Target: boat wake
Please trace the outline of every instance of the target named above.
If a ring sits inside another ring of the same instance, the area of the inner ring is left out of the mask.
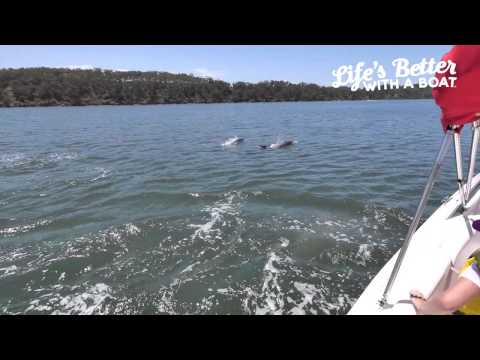
[[[4,154],[0,156],[0,168],[5,169],[12,170],[16,169],[29,170],[39,169],[50,166],[55,165],[62,162],[72,160],[76,160],[79,156],[79,154],[75,152],[67,152],[63,153],[52,153],[33,155],[27,155],[23,153],[16,153]]]
[[[123,224],[63,241],[42,241],[0,247],[0,286],[13,286],[21,290],[7,300],[0,302],[0,313],[7,314],[25,313],[34,314],[254,314],[343,314],[348,311],[365,283],[369,281],[389,254],[392,247],[392,235],[400,241],[408,224],[408,219],[404,219],[394,210],[371,206],[354,208],[358,215],[353,218],[351,212],[332,214],[328,212],[301,216],[296,212],[275,212],[276,206],[266,209],[262,218],[251,209],[273,201],[262,192],[231,191],[220,194],[199,194],[189,197],[197,206],[188,218],[182,215],[156,218]],[[6,225],[1,231],[3,236],[19,236],[52,225],[42,220],[32,225]]]

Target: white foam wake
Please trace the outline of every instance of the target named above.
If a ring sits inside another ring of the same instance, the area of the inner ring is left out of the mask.
[[[52,221],[50,220],[40,220],[32,224],[23,225],[19,225],[17,226],[1,229],[0,230],[0,235],[12,236],[18,233],[25,233],[33,230],[39,227],[48,225],[52,223]]]
[[[226,226],[227,224],[225,217],[229,215],[234,216],[238,215],[239,212],[237,207],[234,203],[234,200],[238,193],[227,193],[225,199],[217,202],[210,206],[205,207],[203,211],[209,214],[210,219],[205,224],[190,224],[189,226],[196,229],[192,236],[192,240],[198,238],[211,242],[217,239],[221,239],[221,226]]]
[[[111,288],[107,285],[103,283],[97,283],[79,294],[63,296],[58,292],[64,288],[60,285],[56,285],[52,289],[56,291],[41,295],[40,297],[30,302],[30,306],[25,311],[26,313],[31,312],[47,312],[53,315],[83,315],[102,314],[106,313],[105,302],[108,299],[113,299]],[[74,287],[69,290],[75,290],[78,287]],[[45,289],[39,289],[40,291]]]

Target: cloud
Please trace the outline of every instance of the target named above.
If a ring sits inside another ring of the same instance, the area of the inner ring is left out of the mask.
[[[195,68],[193,72],[194,75],[199,77],[206,78],[220,79],[224,76],[223,72],[214,70],[210,70],[205,68]]]
[[[95,67],[91,65],[69,65],[64,67],[67,68],[71,70],[93,70]]]

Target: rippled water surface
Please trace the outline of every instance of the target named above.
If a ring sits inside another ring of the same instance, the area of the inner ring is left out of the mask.
[[[345,314],[368,282],[401,244],[443,135],[438,120],[439,112],[432,101],[398,101],[284,103],[0,109],[0,314],[162,314]],[[451,156],[431,200],[429,212],[455,189]],[[262,151],[256,145],[276,142],[277,138],[297,140],[292,148]],[[234,135],[246,140],[237,146],[221,146]]]

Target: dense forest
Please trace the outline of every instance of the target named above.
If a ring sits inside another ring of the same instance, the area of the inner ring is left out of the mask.
[[[346,87],[336,88],[304,83],[294,84],[284,81],[267,81],[256,83],[237,82],[232,84],[222,81],[185,74],[173,74],[165,72],[114,71],[97,69],[91,70],[77,70],[45,68],[25,68],[23,69],[0,69],[0,107],[41,106],[158,104],[195,103],[252,102],[304,101],[354,100],[379,99],[414,99],[431,98],[431,89],[412,88],[393,90],[385,90],[369,92],[361,89],[355,92]]]

